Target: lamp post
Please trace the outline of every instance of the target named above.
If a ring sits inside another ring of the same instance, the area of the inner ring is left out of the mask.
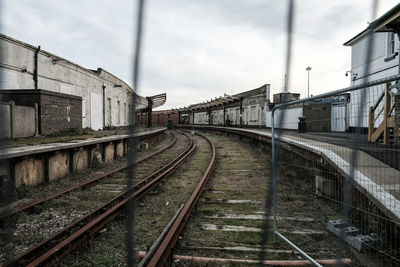
[[[307,92],[307,97],[309,97],[309,91],[310,77],[310,73],[311,67],[308,66],[306,69],[306,70],[308,73],[308,92],[307,90],[308,94]]]

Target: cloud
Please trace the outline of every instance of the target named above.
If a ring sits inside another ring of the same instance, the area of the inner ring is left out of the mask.
[[[269,82],[273,93],[282,91],[284,83],[284,71],[286,32],[287,1],[265,0],[207,0],[197,1],[175,0],[152,0],[146,2],[140,79],[137,86],[140,94],[145,96],[167,92],[167,102],[162,108],[180,107],[199,102],[228,93],[237,93],[258,87]],[[90,0],[80,1],[76,0],[62,1],[40,0],[3,0],[1,23],[3,33],[33,45],[40,45],[46,50],[90,69],[101,67],[132,84],[133,45],[135,26],[135,1]],[[296,0],[293,54],[291,69],[290,91],[305,94],[307,86],[307,66],[312,66],[310,88],[313,95],[348,86],[350,81],[343,74],[350,69],[350,48],[343,47],[343,43],[365,29],[371,18],[371,1],[360,0],[346,1]],[[381,15],[398,2],[393,0],[382,1],[378,14]]]

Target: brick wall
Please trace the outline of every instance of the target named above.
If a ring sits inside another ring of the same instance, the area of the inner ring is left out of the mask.
[[[16,105],[25,106],[29,106],[34,107],[34,103],[37,103],[39,106],[40,100],[40,94],[38,89],[36,93],[35,91],[37,90],[3,90],[1,91],[0,92],[2,101],[6,102],[13,101],[14,101]]]
[[[152,117],[152,125],[167,125],[168,118],[168,114],[162,113],[155,113],[153,110]],[[147,123],[147,113],[139,113],[138,116],[138,123],[142,125],[146,125]],[[178,124],[179,116],[177,113],[170,113],[169,116],[169,118],[172,122],[172,124]]]
[[[399,146],[400,144],[400,95],[396,95],[398,96],[395,96],[395,127],[394,131],[395,139],[395,143],[396,141]]]
[[[68,97],[65,95],[41,94],[40,109],[39,115],[41,128],[41,133],[45,135],[59,131],[71,129],[82,129],[82,101],[80,98],[72,97]]]
[[[38,104],[39,112],[39,132],[41,135],[45,135],[68,129],[82,129],[82,98],[77,96],[60,93],[44,90],[25,90],[2,90],[0,91],[2,101],[14,101],[16,105],[27,106],[32,106],[36,103]]]

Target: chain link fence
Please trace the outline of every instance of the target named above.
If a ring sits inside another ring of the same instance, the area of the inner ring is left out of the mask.
[[[355,265],[398,266],[400,262],[399,244],[400,240],[400,186],[399,145],[395,130],[395,119],[399,119],[395,112],[395,101],[398,96],[394,95],[391,90],[391,85],[398,82],[400,75],[383,79],[309,98],[276,105],[269,114],[267,124],[271,122],[273,152],[274,224],[274,235],[294,247],[315,265],[320,266],[314,259],[323,257],[327,258],[346,259],[356,256]],[[297,229],[304,229],[302,234],[294,234],[278,219],[289,214],[300,219],[291,221],[290,227]],[[333,241],[337,248],[336,256],[323,248],[329,248]]]

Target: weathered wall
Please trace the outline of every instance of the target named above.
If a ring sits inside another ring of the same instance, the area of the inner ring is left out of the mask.
[[[11,108],[9,103],[6,103],[2,102],[4,103],[0,103],[0,114],[1,118],[0,118],[2,122],[1,121],[0,134],[0,138],[11,138]]]
[[[207,112],[195,112],[194,115],[194,124],[204,124],[208,125],[209,123],[209,117]]]
[[[37,122],[37,118],[38,114],[35,107],[17,106],[14,102],[10,101],[11,102],[4,102],[0,103],[0,113],[2,116],[2,122],[0,132],[0,138],[14,138],[35,136],[38,127]]]
[[[121,135],[116,138],[116,136],[97,138],[95,145],[92,140],[81,140],[66,145],[62,143],[61,148],[54,144],[47,146],[29,146],[22,150],[12,151],[8,150],[0,152],[1,158],[1,167],[0,172],[11,174],[11,178],[17,188],[24,185],[33,186],[53,181],[67,176],[72,172],[79,172],[84,170],[89,167],[95,167],[118,158],[125,157],[128,153],[128,143],[130,139],[129,135]],[[161,140],[166,130],[164,129],[154,131],[141,133],[135,135],[139,142],[153,143]],[[3,166],[8,166],[6,171]]]
[[[40,116],[41,134],[45,135],[59,131],[71,129],[78,129],[82,128],[82,104],[81,99],[71,96],[67,96],[64,94],[41,93],[40,112]]]
[[[178,124],[179,122],[179,114],[175,113],[177,112],[165,113],[159,113],[153,112],[152,115],[152,124],[155,125],[167,125],[168,120],[172,120],[172,124]],[[138,114],[138,123],[144,125],[148,124],[147,123],[147,114],[145,113],[142,113]]]
[[[36,124],[36,109],[32,107],[27,107],[14,105],[12,113],[13,134],[13,138],[34,136],[35,134],[37,125]]]
[[[104,70],[100,69],[94,70],[90,70],[43,50],[38,51],[38,48],[14,39],[4,35],[0,35],[0,72],[1,72],[0,89],[35,89],[34,75],[35,69],[35,53],[38,53],[38,69],[37,67],[38,79],[37,88],[82,97],[82,108],[81,112],[82,120],[82,127],[98,127],[98,125],[113,126],[119,126],[128,125],[130,121],[129,115],[132,111],[133,91],[125,82]],[[137,97],[138,107],[142,106],[145,101],[144,97]],[[93,94],[102,97],[100,103],[94,102],[92,98]],[[100,116],[93,116],[92,110],[101,110]]]
[[[39,133],[44,135],[64,130],[73,129],[80,129],[82,126],[82,101],[80,97],[44,90],[0,90],[0,94],[5,101],[13,101],[17,104],[27,106],[26,108],[34,107],[35,103],[38,104],[39,128]],[[35,123],[34,118],[33,120],[26,123]]]

